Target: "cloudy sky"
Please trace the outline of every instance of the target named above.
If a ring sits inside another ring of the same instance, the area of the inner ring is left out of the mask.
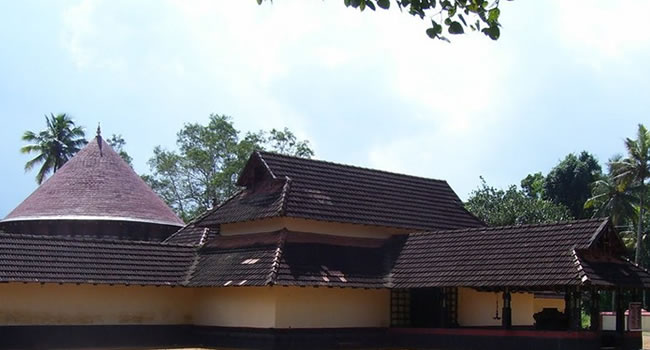
[[[138,173],[148,172],[147,162],[155,145],[174,148],[176,132],[187,122],[206,122],[209,113],[230,114],[240,131],[288,127],[301,137],[311,141],[317,158],[447,180],[463,199],[476,187],[482,174],[490,184],[502,187],[517,182],[529,172],[547,171],[568,153],[589,150],[602,161],[622,150],[622,138],[634,135],[637,122],[650,123],[650,34],[645,25],[650,1],[524,1],[502,2],[502,37],[496,43],[479,34],[452,38],[452,44],[430,40],[425,36],[426,23],[396,10],[362,13],[344,7],[341,0],[276,0],[259,7],[254,0],[220,1],[0,1],[0,142],[3,172],[0,188],[0,218],[35,189],[34,173],[24,173],[23,166],[29,157],[19,153],[22,132],[44,128],[44,113],[68,113],[92,135],[99,121],[105,134],[123,134]]]

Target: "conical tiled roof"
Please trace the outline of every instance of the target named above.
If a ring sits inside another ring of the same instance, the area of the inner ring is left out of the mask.
[[[5,218],[3,222],[33,220],[102,220],[138,222],[180,226],[185,225],[166,204],[99,135],[94,139],[40,186]]]

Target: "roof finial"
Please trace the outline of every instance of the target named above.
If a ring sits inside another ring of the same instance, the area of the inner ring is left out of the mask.
[[[103,156],[102,147],[102,141],[100,124],[98,121],[97,134],[97,141],[99,149],[100,155],[101,156]]]

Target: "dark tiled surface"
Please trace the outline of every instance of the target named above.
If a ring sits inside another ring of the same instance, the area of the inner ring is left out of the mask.
[[[264,218],[282,215],[283,206],[286,195],[289,189],[289,181],[286,179],[279,179],[265,181],[256,185],[255,187],[241,191],[211,211],[202,218],[196,221],[197,226],[216,226],[222,223],[238,222]]]
[[[461,201],[445,181],[429,179],[327,162],[294,157],[265,152],[254,152],[240,177],[238,184],[247,187],[244,191],[219,207],[211,211],[200,224],[210,225],[275,216],[286,216],[320,220],[424,230],[433,230],[484,226],[481,222],[463,208]]]
[[[179,244],[190,245],[198,245],[216,236],[219,230],[214,228],[204,227],[200,227],[195,225],[191,223],[174,233],[166,239],[165,238],[165,243]]]
[[[637,287],[641,285],[650,286],[650,274],[644,269],[637,266],[626,260],[614,258],[596,258],[581,254],[578,254],[578,259],[584,274],[587,278],[588,283],[600,286],[612,287],[616,286],[623,287]]]
[[[163,285],[206,287],[229,286],[263,286],[267,285],[378,288],[406,288],[456,286],[484,288],[514,287],[548,289],[582,284],[603,286],[650,287],[650,274],[626,261],[597,253],[601,235],[609,227],[606,221],[599,219],[564,223],[511,227],[480,228],[416,233],[382,240],[376,239],[341,237],[283,230],[273,232],[230,236],[218,235],[198,245],[54,237],[8,234],[0,234],[0,282],[34,282]]]
[[[0,233],[0,282],[42,282],[75,283],[127,284],[142,285],[181,285],[185,279],[195,256],[195,249],[191,247],[148,242],[99,240],[6,234]]]
[[[384,260],[384,242],[369,242],[363,239],[343,239],[334,244],[332,239],[326,236],[281,230],[275,232],[226,237],[219,237],[207,243],[201,251],[199,264],[192,278],[191,285],[211,286],[238,285],[318,286],[379,288],[385,286],[386,264]]]
[[[183,223],[177,216],[121,158],[104,140],[95,138],[60,169],[40,186],[4,219],[62,216],[86,216],[113,217],[117,220],[126,218],[131,220],[162,223],[181,227]]]
[[[376,288],[387,287],[385,278],[387,271],[382,248],[375,248],[344,246],[338,246],[310,243],[296,243],[286,242],[277,272],[276,284],[286,286],[318,286],[341,287]]]
[[[256,234],[233,236],[219,236],[208,242],[200,251],[200,255],[197,267],[190,281],[189,286],[259,286],[270,285],[273,277],[274,263],[279,255],[283,236],[279,233],[270,233],[268,234]]]
[[[564,223],[469,229],[410,234],[404,243],[392,271],[392,280],[395,287],[454,286],[481,287],[501,286],[524,287],[543,287],[576,285],[580,283],[580,276],[575,261],[574,249],[587,249],[594,234],[603,227],[604,218]]]

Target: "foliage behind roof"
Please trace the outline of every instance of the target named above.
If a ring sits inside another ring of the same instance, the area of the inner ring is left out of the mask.
[[[98,220],[129,221],[177,226],[182,227],[183,223],[175,214],[102,138],[98,136],[86,146],[12,211],[3,221],[48,220]]]

